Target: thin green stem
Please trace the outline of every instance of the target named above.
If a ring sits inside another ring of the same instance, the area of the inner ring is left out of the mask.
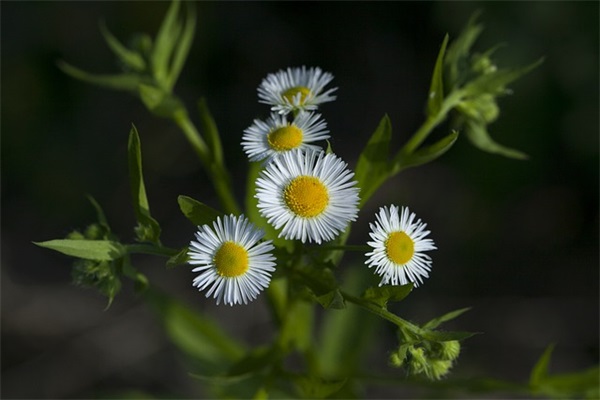
[[[179,250],[166,247],[148,244],[130,244],[126,245],[126,249],[129,254],[141,254],[156,255],[168,257],[171,257],[179,253]]]

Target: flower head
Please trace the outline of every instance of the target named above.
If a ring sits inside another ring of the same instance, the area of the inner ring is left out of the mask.
[[[277,229],[283,228],[278,236],[286,238],[319,243],[332,240],[345,229],[348,223],[355,220],[358,212],[359,192],[355,181],[351,180],[354,174],[347,169],[347,164],[335,155],[322,152],[305,152],[298,149],[283,154],[269,163],[256,181],[259,212]]]
[[[415,221],[416,215],[410,212],[407,207],[402,207],[401,212],[397,206],[392,205],[388,207],[381,207],[379,212],[376,216],[377,221],[370,225],[371,230],[370,235],[373,240],[367,244],[372,247],[373,251],[365,254],[369,257],[366,263],[370,268],[376,266],[375,272],[383,277],[379,286],[387,284],[402,285],[412,282],[416,286],[426,278],[431,268],[431,258],[422,252],[437,249],[431,239],[426,238],[430,231],[425,230],[426,226],[420,219]]]
[[[198,265],[192,272],[200,272],[192,283],[200,290],[208,289],[206,297],[212,296],[217,299],[217,305],[222,301],[230,305],[247,303],[255,299],[260,292],[269,285],[271,277],[270,273],[275,270],[274,256],[269,252],[275,248],[270,241],[259,242],[265,233],[255,227],[243,216],[236,217],[231,215],[222,218],[218,217],[212,228],[207,225],[199,226],[195,236],[196,240],[190,243],[188,254],[191,265]]]
[[[272,105],[271,110],[283,114],[287,114],[292,111],[303,110],[313,110],[317,109],[319,104],[335,100],[335,96],[331,94],[338,88],[334,88],[324,91],[324,87],[333,79],[333,75],[327,72],[323,72],[320,68],[316,67],[307,68],[304,66],[300,68],[289,68],[285,71],[281,70],[276,73],[269,74],[261,83],[258,88],[259,102]]]
[[[321,119],[321,115],[307,112],[301,112],[296,116],[292,122],[288,122],[287,117],[282,115],[272,114],[266,122],[256,119],[252,125],[243,132],[242,145],[251,162],[263,160],[267,162],[280,154],[294,149],[313,150],[321,150],[321,148],[310,143],[329,138],[328,132],[325,121]]]

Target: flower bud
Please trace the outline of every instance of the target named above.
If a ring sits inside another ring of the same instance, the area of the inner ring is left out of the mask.
[[[431,360],[426,371],[425,371],[428,378],[438,380],[440,379],[449,372],[452,365],[452,361],[444,360]]]
[[[440,342],[441,348],[440,359],[450,361],[454,360],[459,356],[461,347],[460,342],[456,340],[451,340],[453,341]]]
[[[411,374],[418,374],[422,373],[426,371],[428,367],[428,362],[425,353],[424,348],[420,347],[416,348],[408,348],[409,362],[409,367]]]
[[[499,112],[499,108],[494,97],[490,94],[483,94],[474,99],[461,102],[457,107],[460,112],[471,118],[485,121],[486,123],[490,123],[497,119]]]
[[[483,75],[495,72],[498,68],[496,66],[487,55],[481,55],[477,54],[472,57],[472,62],[471,67],[473,71],[479,74]]]

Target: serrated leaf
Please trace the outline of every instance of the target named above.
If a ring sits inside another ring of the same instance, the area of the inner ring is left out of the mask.
[[[151,85],[140,84],[138,88],[138,93],[142,101],[151,112],[159,117],[168,118],[173,118],[177,112],[184,112],[185,108],[179,99],[175,96],[159,88],[157,88]]]
[[[169,67],[169,61],[171,58],[179,35],[182,29],[182,27],[177,18],[179,13],[180,0],[172,1],[162,22],[156,37],[152,55],[152,64],[154,77],[165,89],[169,89],[168,85]]]
[[[362,297],[366,300],[378,305],[383,308],[386,308],[389,301],[397,302],[402,300],[409,295],[414,286],[411,282],[410,284],[398,286],[393,286],[389,285],[378,287],[369,287],[364,293]]]
[[[510,158],[519,159],[523,160],[529,158],[526,154],[520,151],[501,145],[493,140],[490,136],[484,122],[471,119],[466,120],[465,132],[467,137],[472,144],[479,149],[487,152],[504,156]]]
[[[211,151],[213,161],[218,165],[223,165],[223,151],[219,132],[215,121],[209,109],[205,98],[201,98],[198,103],[199,115],[200,115],[201,129],[208,145]]]
[[[476,332],[454,331],[425,331],[421,333],[421,337],[426,340],[434,342],[441,342],[457,340],[460,341],[464,340],[480,333]]]
[[[530,387],[534,390],[540,386],[543,380],[545,380],[548,375],[548,368],[555,345],[551,344],[546,348],[541,356],[533,368],[530,376],[529,383]]]
[[[434,329],[443,323],[454,319],[458,317],[472,308],[470,307],[466,307],[449,312],[439,317],[433,319],[428,322],[421,327],[424,329]]]
[[[144,71],[146,67],[146,64],[142,56],[136,52],[129,49],[120,43],[118,39],[108,30],[104,22],[102,20],[100,24],[100,30],[105,40],[110,48],[123,64],[139,72]]]
[[[176,41],[172,62],[169,71],[167,79],[167,88],[170,89],[174,86],[182,70],[190,50],[192,44],[195,31],[196,21],[196,15],[194,5],[192,2],[184,2],[188,11],[182,28],[181,33]]]
[[[444,58],[449,38],[449,34],[446,34],[437,57],[432,76],[428,98],[427,111],[427,116],[432,117],[439,113],[444,97],[443,75],[444,65]]]
[[[521,68],[499,69],[493,72],[481,75],[466,84],[461,90],[468,97],[476,97],[485,94],[499,95],[506,93],[506,86],[537,67],[543,62],[543,58],[542,58],[533,63]]]
[[[166,263],[166,267],[170,269],[180,265],[183,265],[187,263],[189,259],[188,254],[188,247],[186,246],[176,254],[168,259]]]
[[[128,146],[128,157],[130,186],[134,211],[139,225],[139,229],[136,229],[137,239],[141,241],[149,241],[155,243],[159,243],[159,238],[161,230],[159,224],[151,215],[143,178],[142,165],[141,146],[138,132],[135,126],[132,126],[129,137]]]
[[[98,261],[111,261],[123,257],[126,253],[125,247],[117,242],[106,240],[65,239],[58,239],[42,242],[32,242],[41,247],[54,250],[69,256]]]
[[[402,152],[398,153],[394,160],[394,172],[399,171],[407,168],[425,164],[438,158],[450,149],[456,141],[458,137],[458,131],[453,131],[448,135],[431,145],[422,147],[410,154],[406,154]]]
[[[181,195],[178,198],[178,203],[181,210],[188,220],[190,220],[194,225],[199,226],[208,224],[212,224],[212,222],[216,221],[217,217],[224,217],[223,213],[214,209],[207,205],[187,196]]]
[[[318,377],[308,376],[297,376],[293,378],[294,383],[304,398],[315,399],[327,398],[340,390],[346,383],[347,379],[340,379],[326,380]]]
[[[77,79],[100,86],[107,88],[126,91],[137,94],[139,85],[150,82],[147,79],[137,74],[132,73],[112,74],[92,74],[75,67],[61,60],[57,62],[58,67],[65,73],[70,76]]]
[[[360,189],[360,206],[364,205],[366,202],[376,190],[389,176],[389,164],[388,160],[390,143],[392,134],[392,129],[389,117],[385,115],[372,135],[359,157],[355,171],[355,178]]]

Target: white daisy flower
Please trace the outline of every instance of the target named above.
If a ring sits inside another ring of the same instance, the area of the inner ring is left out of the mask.
[[[347,169],[347,164],[333,154],[325,154],[325,152],[305,152],[297,149],[284,153],[271,161],[262,172],[256,182],[259,212],[277,229],[283,228],[278,236],[286,238],[319,243],[332,240],[347,227],[348,223],[357,219],[359,196],[356,181],[352,180],[354,173]]]
[[[195,236],[196,240],[190,242],[188,253],[190,259],[189,263],[198,266],[192,270],[200,273],[192,282],[201,291],[208,288],[206,298],[212,296],[217,299],[217,305],[223,302],[230,305],[247,303],[255,299],[259,293],[269,285],[271,277],[270,273],[275,270],[274,256],[269,252],[275,248],[270,241],[259,242],[265,233],[253,225],[243,215],[238,217],[232,215],[219,218],[213,223],[213,228],[207,225],[199,226]]]
[[[301,110],[313,110],[317,109],[319,104],[335,100],[336,97],[331,94],[338,88],[334,88],[324,91],[324,87],[333,79],[333,75],[327,72],[323,72],[319,67],[312,67],[308,69],[304,66],[300,68],[289,68],[285,71],[281,70],[276,73],[269,74],[261,83],[258,88],[259,102],[272,105],[271,110],[283,114],[287,114],[292,111]]]
[[[305,150],[313,150],[318,151],[322,149],[318,146],[310,144],[319,140],[324,140],[329,138],[329,132],[326,128],[326,122],[322,120],[320,114],[301,112],[294,119],[292,123],[288,122],[286,116],[276,114],[272,114],[266,122],[256,119],[252,125],[244,131],[242,139],[242,146],[251,161],[257,161],[264,160],[268,162],[278,155],[291,150],[298,148]]]
[[[419,219],[415,221],[416,215],[403,206],[399,215],[399,207],[392,205],[388,208],[382,206],[376,217],[377,221],[373,224],[369,224],[371,229],[370,235],[373,240],[367,244],[372,247],[374,251],[364,254],[369,258],[366,262],[369,268],[376,266],[375,272],[383,277],[379,286],[387,284],[398,285],[404,285],[412,282],[416,287],[423,282],[423,278],[427,278],[430,270],[432,261],[430,257],[422,252],[436,249],[434,242],[426,237],[430,232],[425,229],[427,225]]]

